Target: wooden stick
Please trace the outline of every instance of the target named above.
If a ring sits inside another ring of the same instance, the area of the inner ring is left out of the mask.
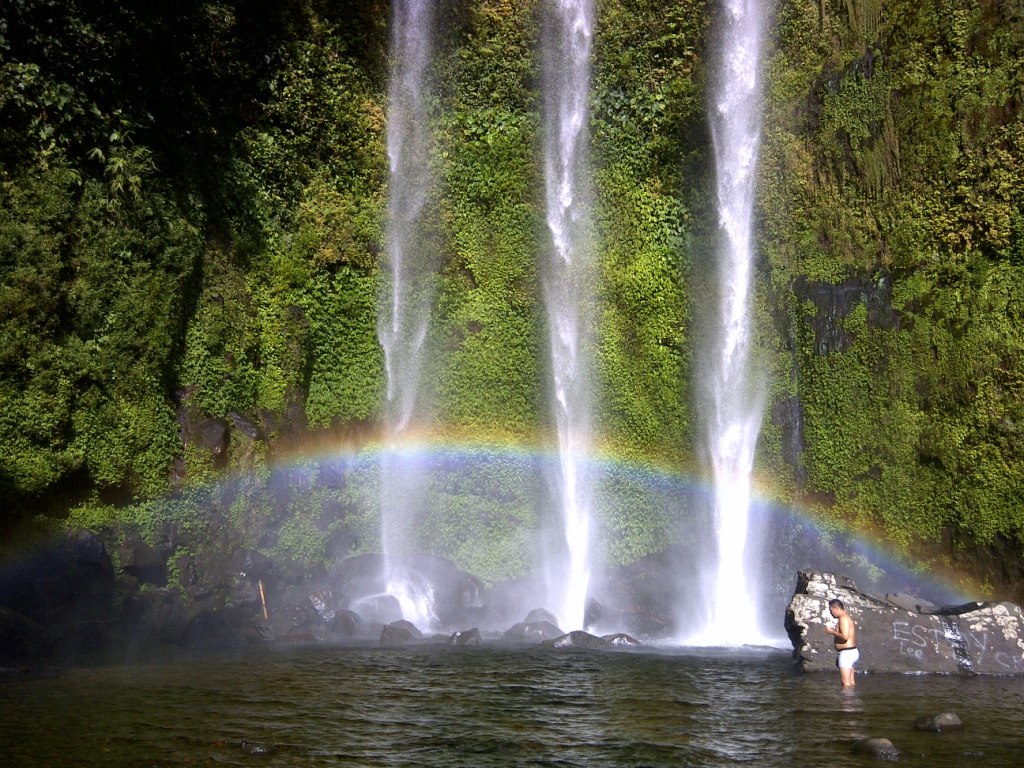
[[[265,620],[269,618],[263,584],[262,580],[258,581],[263,611],[264,618]]]

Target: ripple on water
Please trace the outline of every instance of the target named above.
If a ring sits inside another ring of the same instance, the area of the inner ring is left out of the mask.
[[[402,649],[308,648],[220,656],[172,657],[157,662],[100,664],[46,678],[9,678],[0,682],[0,753],[11,766],[267,765],[457,766],[785,766],[796,764],[862,765],[862,759],[848,754],[851,743],[864,736],[886,736],[902,751],[901,764],[953,768],[971,764],[1017,765],[1021,740],[1017,720],[1024,698],[1024,681],[1007,678],[860,676],[855,691],[842,691],[835,675],[795,675],[785,654],[618,653],[556,652],[534,649],[425,647]],[[967,726],[955,734],[929,734],[911,729],[916,716],[956,710]],[[247,754],[242,743],[272,746],[271,754]]]

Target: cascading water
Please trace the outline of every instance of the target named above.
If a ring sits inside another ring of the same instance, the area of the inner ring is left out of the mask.
[[[748,573],[749,558],[748,523],[753,459],[763,411],[763,398],[760,386],[749,377],[749,361],[752,338],[750,303],[752,252],[752,221],[755,191],[755,176],[761,128],[759,70],[764,11],[757,0],[725,0],[719,37],[720,50],[710,120],[715,153],[720,236],[718,265],[720,310],[716,327],[715,358],[708,367],[708,446],[714,477],[714,521],[717,544],[717,559],[707,600],[705,625],[690,642],[701,645],[734,645],[759,641],[755,582]]]
[[[434,623],[431,596],[418,587],[401,561],[409,555],[408,523],[425,491],[425,473],[416,467],[414,454],[400,452],[399,443],[410,431],[418,404],[420,375],[429,323],[433,279],[430,256],[424,252],[421,221],[431,183],[430,162],[431,141],[428,127],[426,77],[431,50],[432,0],[393,0],[387,126],[387,150],[390,167],[386,238],[387,272],[381,297],[377,336],[384,352],[387,381],[385,416],[385,445],[381,460],[381,520],[387,593],[399,599],[404,618],[425,626]]]
[[[551,0],[544,49],[544,134],[546,215],[553,242],[544,281],[551,354],[553,407],[559,446],[558,490],[567,560],[549,573],[549,592],[563,629],[582,629],[590,575],[590,510],[592,493],[584,459],[590,443],[591,400],[588,352],[591,346],[592,257],[589,239],[589,216],[586,154],[591,45],[593,26],[593,0]]]

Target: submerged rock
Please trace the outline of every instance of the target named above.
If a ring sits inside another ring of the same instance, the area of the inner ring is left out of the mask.
[[[623,633],[616,633],[602,636],[601,639],[614,646],[626,646],[631,647],[642,646],[641,642],[627,634]]]
[[[889,739],[881,737],[867,737],[859,740],[852,745],[850,749],[851,753],[870,756],[886,760],[897,760],[900,754],[893,744]]]
[[[502,640],[508,642],[523,643],[549,640],[562,636],[562,632],[556,625],[542,620],[541,622],[529,623],[522,622],[514,625],[502,635]]]
[[[403,645],[413,643],[422,639],[422,635],[416,627],[407,621],[400,620],[385,626],[380,636],[380,645],[384,646],[389,645]]]
[[[951,712],[944,712],[933,716],[923,716],[916,719],[913,724],[914,729],[938,733],[959,730],[963,728],[963,723],[959,716]]]
[[[450,636],[447,643],[460,646],[476,646],[481,644],[482,640],[480,632],[478,628],[474,627],[469,630],[463,631],[457,631]]]
[[[850,579],[834,574],[805,570],[799,572],[797,588],[786,613],[785,626],[794,647],[794,661],[804,671],[834,671],[836,655],[832,636],[825,633],[824,628],[835,624],[827,604],[833,598],[840,599],[857,625],[857,645],[862,655],[857,670],[875,672],[912,672],[1006,674],[1024,674],[1024,615],[1019,607],[1010,603],[969,603],[965,605],[940,607],[931,612],[919,612],[860,591]]]
[[[612,646],[609,641],[581,630],[576,630],[553,639],[544,641],[543,646],[556,649],[569,648],[600,649],[606,649]]]

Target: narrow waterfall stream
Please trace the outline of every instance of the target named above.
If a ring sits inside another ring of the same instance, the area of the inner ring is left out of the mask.
[[[551,0],[544,49],[544,158],[547,223],[552,239],[544,286],[550,340],[552,405],[558,436],[559,461],[558,494],[564,530],[564,549],[555,556],[568,561],[549,569],[549,593],[564,630],[582,629],[590,572],[590,516],[593,493],[584,460],[590,444],[592,401],[589,352],[593,323],[591,314],[593,258],[589,235],[589,182],[586,161],[589,114],[590,61],[594,11],[592,0]]]
[[[720,18],[719,49],[709,113],[715,155],[717,203],[719,214],[719,313],[716,321],[714,358],[707,371],[708,429],[707,444],[714,475],[714,521],[718,555],[710,577],[704,626],[690,642],[700,645],[728,645],[757,642],[756,583],[750,572],[748,552],[754,544],[748,540],[751,475],[763,409],[762,389],[749,370],[752,336],[750,300],[752,259],[752,222],[755,193],[755,179],[761,128],[759,64],[765,11],[757,0],[726,0]],[[743,616],[743,632],[737,632],[737,616]]]
[[[387,593],[399,600],[404,618],[426,627],[433,623],[431,596],[418,589],[401,563],[402,556],[409,554],[408,523],[425,491],[426,477],[409,457],[402,454],[400,444],[410,430],[417,409],[421,373],[433,291],[432,259],[422,252],[420,223],[431,184],[430,162],[431,140],[428,126],[426,76],[431,52],[432,0],[393,0],[387,127],[387,151],[389,160],[388,213],[386,236],[387,270],[379,308],[378,337],[384,352],[387,380],[387,400],[385,408],[385,446],[381,458],[381,521]]]

